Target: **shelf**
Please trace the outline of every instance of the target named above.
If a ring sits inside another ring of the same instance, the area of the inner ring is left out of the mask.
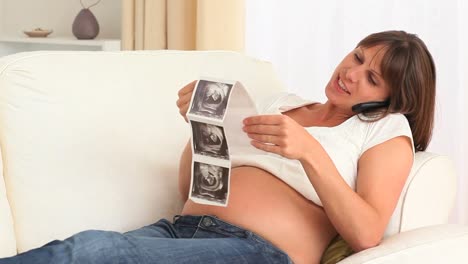
[[[120,45],[120,40],[116,39],[105,39],[83,40],[79,40],[75,38],[71,37],[53,37],[35,38],[31,37],[7,36],[0,36],[0,42],[24,43],[48,44],[57,45],[65,45],[88,46],[101,46],[111,44],[116,44]]]
[[[103,39],[83,40],[79,40],[73,37],[56,37],[52,36],[41,38],[36,38],[24,36],[0,36],[0,56],[2,56],[23,51],[46,50],[73,50],[116,51],[121,50],[121,41],[118,39]]]

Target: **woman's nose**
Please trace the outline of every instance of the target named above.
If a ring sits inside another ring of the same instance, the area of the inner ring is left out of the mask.
[[[346,72],[345,77],[346,77],[348,81],[353,82],[357,82],[363,74],[364,72],[365,74],[365,70],[358,66],[354,67],[351,67],[346,70]]]

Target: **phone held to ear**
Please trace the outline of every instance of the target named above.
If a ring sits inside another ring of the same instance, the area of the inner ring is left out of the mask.
[[[370,102],[360,103],[353,106],[352,107],[352,111],[356,113],[360,113],[365,112],[376,109],[386,107],[390,104],[389,103],[388,101],[373,101],[375,102]]]

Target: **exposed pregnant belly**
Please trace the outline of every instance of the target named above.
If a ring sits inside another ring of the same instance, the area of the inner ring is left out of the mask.
[[[188,199],[181,214],[201,215],[206,214],[215,215],[222,219],[252,231],[263,237],[287,253],[296,264],[307,263],[318,263],[322,254],[329,242],[336,233],[321,207],[317,206],[305,198],[279,179],[265,171],[254,167],[238,167],[231,170],[231,181],[229,202],[227,207],[221,207],[197,204]]]

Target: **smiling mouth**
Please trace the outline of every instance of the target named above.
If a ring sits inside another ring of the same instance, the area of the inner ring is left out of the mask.
[[[349,90],[347,89],[345,85],[342,81],[340,77],[338,75],[337,84],[338,84],[338,88],[345,92],[345,93],[350,94]]]

